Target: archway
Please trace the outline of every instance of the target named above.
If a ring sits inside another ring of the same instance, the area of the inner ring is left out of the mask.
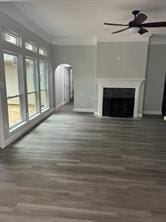
[[[55,73],[55,91],[54,89],[55,97],[55,109],[58,109],[63,106],[67,104],[73,105],[74,99],[74,88],[72,71],[72,67],[68,64],[61,64],[56,68]]]

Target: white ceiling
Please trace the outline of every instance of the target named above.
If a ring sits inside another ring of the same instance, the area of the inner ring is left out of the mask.
[[[131,11],[134,9],[138,9],[144,11],[148,16],[148,22],[166,20],[166,0],[35,0],[25,1],[19,2],[14,2],[15,6],[21,10],[25,15],[29,17],[39,26],[43,29],[56,41],[60,39],[70,39],[74,38],[85,39],[92,39],[113,38],[117,38],[118,36],[127,37],[131,35],[127,31],[123,33],[116,35],[116,37],[110,35],[111,32],[119,29],[119,27],[112,27],[104,26],[103,22],[107,22],[128,23],[132,18]],[[161,34],[166,35],[166,28],[162,28],[158,29],[149,29],[151,34]],[[137,37],[141,39],[141,35]]]

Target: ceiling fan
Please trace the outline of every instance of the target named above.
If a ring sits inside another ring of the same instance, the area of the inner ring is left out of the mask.
[[[133,11],[132,12],[133,16],[134,14],[134,19],[127,24],[123,24],[109,23],[104,23],[104,25],[117,26],[124,26],[128,27],[111,33],[114,34],[119,33],[132,28],[138,28],[138,32],[140,35],[144,35],[143,34],[148,32],[149,31],[145,28],[157,28],[166,27],[166,21],[157,22],[145,23],[143,23],[147,20],[148,16],[142,13],[141,14],[139,10],[135,10]]]

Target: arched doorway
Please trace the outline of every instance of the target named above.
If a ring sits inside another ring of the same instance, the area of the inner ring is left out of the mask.
[[[72,67],[68,64],[61,64],[56,68],[55,73],[55,108],[58,109],[63,106],[68,104],[73,105],[74,99],[74,89],[73,80]]]

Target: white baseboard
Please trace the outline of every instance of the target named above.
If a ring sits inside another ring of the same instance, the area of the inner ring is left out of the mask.
[[[7,138],[4,140],[1,148],[4,148],[13,142],[27,132],[36,125],[43,121],[44,119],[54,113],[54,109],[51,109],[46,111],[41,115],[40,115],[34,119],[32,119],[24,125],[23,125],[14,132]]]
[[[145,111],[147,110],[143,111],[143,114],[150,115],[162,115],[161,111]]]
[[[74,108],[74,111],[77,112],[83,112],[94,113],[94,109],[90,109],[78,108]]]
[[[60,107],[64,105],[64,103],[63,102],[59,103],[57,106],[56,104],[55,111],[59,109]]]
[[[140,118],[144,117],[143,116],[143,114],[139,113],[137,117]]]
[[[94,116],[99,116],[99,113],[98,112],[94,112]]]
[[[98,117],[105,117],[100,115],[99,114],[98,112],[94,112],[94,115]],[[135,118],[142,118],[144,116],[142,114],[138,114],[137,117],[132,117]]]

